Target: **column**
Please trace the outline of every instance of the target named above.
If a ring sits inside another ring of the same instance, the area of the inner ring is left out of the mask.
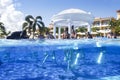
[[[68,33],[71,34],[71,26],[69,24],[68,29]]]
[[[100,30],[102,30],[102,21],[100,19]]]
[[[88,32],[91,33],[91,25],[89,23],[87,27],[88,27]]]
[[[68,32],[70,35],[70,39],[71,37],[71,22],[69,20],[68,27]]]
[[[61,27],[59,25],[58,30],[59,28],[58,33],[58,39],[61,39]]]
[[[100,26],[99,24],[100,30],[102,30],[102,22],[100,18]],[[100,35],[101,36],[102,36],[101,32]]]
[[[53,28],[53,35],[55,38],[56,40],[56,27],[54,23]]]

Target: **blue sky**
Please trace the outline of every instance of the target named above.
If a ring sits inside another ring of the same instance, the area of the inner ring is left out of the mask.
[[[52,15],[56,14],[61,11],[66,9],[75,8],[81,9],[85,11],[90,12],[96,17],[115,17],[116,19],[116,10],[120,9],[120,0],[15,0],[14,3],[19,3],[19,6],[16,6],[16,9],[27,15],[27,14],[31,14],[31,15],[35,16],[39,15],[43,17],[43,20],[46,26],[48,26],[49,22],[50,23]]]
[[[85,11],[91,12],[95,17],[115,17],[116,19],[116,10],[120,9],[120,0],[17,0],[15,1],[20,3],[20,6],[16,7],[17,9],[21,11],[25,14],[32,14],[34,16],[41,15],[43,18],[43,20],[47,27],[50,22],[50,20],[52,16],[53,15],[63,10],[72,8],[76,8],[81,9]]]

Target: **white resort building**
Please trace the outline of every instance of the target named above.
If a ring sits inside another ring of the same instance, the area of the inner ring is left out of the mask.
[[[95,18],[93,24],[92,23],[92,28],[98,28],[98,31],[95,31],[99,34],[101,35],[99,36],[105,36],[103,37],[107,36],[108,33],[112,31],[109,29],[110,24],[109,26],[109,24],[111,20],[113,17],[109,17],[105,18]]]

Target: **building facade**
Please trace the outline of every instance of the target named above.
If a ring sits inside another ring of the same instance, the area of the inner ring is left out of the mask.
[[[101,29],[99,30],[107,29],[110,25],[109,24],[111,20],[113,17],[108,17],[106,18],[95,18],[93,24],[92,28],[93,27],[97,27]]]
[[[120,19],[120,10],[117,10],[117,20]]]
[[[97,28],[97,31],[96,31],[99,35],[100,36],[104,36],[105,37],[112,31],[108,28],[110,28],[110,22],[113,17],[108,17],[104,18],[95,18],[93,23],[92,28]]]

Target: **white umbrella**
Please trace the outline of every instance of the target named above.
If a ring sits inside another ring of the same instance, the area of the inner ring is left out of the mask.
[[[91,32],[91,34],[99,34],[96,32]]]
[[[85,33],[83,32],[79,32],[76,34],[81,35],[85,35]]]
[[[108,29],[106,30],[102,30],[96,31],[99,33],[108,33],[112,31]]]

